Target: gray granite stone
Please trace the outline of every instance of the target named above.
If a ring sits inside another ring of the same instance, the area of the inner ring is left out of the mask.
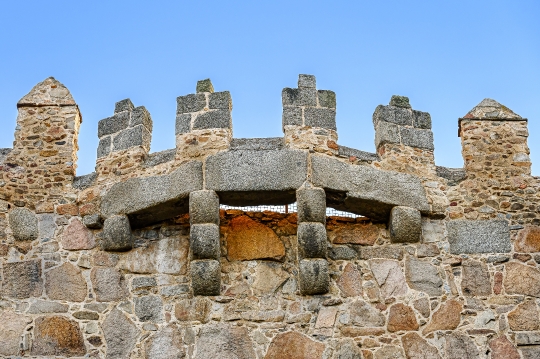
[[[335,92],[328,90],[318,90],[318,96],[319,106],[327,108],[336,109],[336,97]]]
[[[201,111],[206,107],[206,97],[204,93],[200,93],[196,94],[192,94],[184,96],[177,97],[177,114],[188,113],[196,112]]]
[[[142,125],[138,125],[138,126],[126,129],[114,136],[113,143],[113,150],[116,151],[124,150],[133,147],[140,146],[144,147],[148,152],[150,148],[151,137],[151,133]]]
[[[193,130],[200,129],[223,128],[228,129],[232,129],[232,119],[230,111],[226,110],[214,110],[198,114],[195,118],[193,122]]]
[[[445,347],[446,353],[446,358],[451,359],[480,359],[481,357],[477,347],[474,342],[470,337],[465,334],[456,331],[452,333],[445,335],[446,343]]]
[[[95,297],[98,302],[117,302],[122,300],[129,295],[129,291],[127,287],[124,274],[118,269],[110,267],[103,267],[97,266],[92,269],[90,275],[93,289],[95,294]]]
[[[284,127],[290,125],[298,126],[302,126],[303,124],[303,119],[302,117],[303,109],[299,107],[284,107],[283,109],[282,120],[282,126]]]
[[[0,164],[4,163],[4,162],[8,155],[12,150],[11,148],[0,148]]]
[[[387,246],[373,247],[368,247],[359,246],[355,248],[358,250],[358,258],[362,260],[368,260],[374,258],[382,258],[389,259],[402,260],[404,255],[402,247]]]
[[[364,161],[377,161],[379,160],[379,156],[375,153],[371,153],[344,146],[338,145],[339,146],[338,153],[340,156],[349,157],[355,157],[359,160]]]
[[[396,124],[398,125],[411,126],[413,125],[413,112],[409,109],[391,106],[387,106],[379,105],[375,110],[373,117],[373,122],[375,126],[381,122],[386,122]]]
[[[320,127],[328,129],[336,130],[336,113],[334,109],[320,108],[313,108],[309,107],[309,108],[304,109],[304,125],[312,127]]]
[[[388,143],[399,144],[401,140],[400,139],[400,134],[399,130],[400,130],[398,125],[383,121],[377,123],[375,130],[375,147],[377,148],[382,145]]]
[[[510,233],[507,222],[503,220],[455,220],[447,223],[448,239],[451,254],[459,254],[466,253],[470,254],[481,253],[507,253],[511,251]]]
[[[235,325],[219,324],[211,324],[201,327],[200,334],[195,345],[195,353],[192,359],[252,359],[258,357],[254,349],[254,345],[249,335],[249,330],[245,327],[240,327]]]
[[[101,244],[101,249],[108,251],[124,251],[133,249],[134,239],[131,232],[129,220],[126,215],[115,215],[108,218],[104,221]]]
[[[67,313],[69,308],[69,304],[62,304],[57,302],[41,300],[38,299],[30,305],[27,313],[34,314],[58,313]]]
[[[151,116],[147,109],[143,106],[140,106],[135,108],[131,114],[130,124],[129,122],[130,127],[134,127],[138,125],[143,125],[151,134],[153,127],[153,122],[151,118]]]
[[[74,177],[73,182],[73,188],[80,190],[83,190],[90,187],[94,184],[97,177],[97,173],[96,172],[92,172],[92,173],[86,175]]]
[[[214,93],[214,89],[210,79],[205,79],[203,80],[199,80],[197,83],[196,90],[197,94],[206,92],[210,93]]]
[[[157,286],[157,282],[155,278],[153,277],[136,277],[134,278],[133,278],[131,286],[132,290],[138,290],[136,289],[155,287]]]
[[[402,144],[413,147],[426,149],[430,150],[434,150],[433,136],[433,132],[430,130],[418,129],[402,127],[401,126],[400,131],[401,140]]]
[[[175,133],[176,135],[188,133],[191,131],[192,114],[190,113],[187,113],[183,114],[179,114],[176,116],[176,120]]]
[[[42,264],[41,260],[30,260],[21,262],[3,263],[3,269],[2,286],[0,296],[20,299],[24,299],[32,297],[40,297],[43,291],[42,270]]]
[[[98,136],[100,139],[105,136],[115,133],[127,128],[129,127],[130,112],[120,112],[111,117],[102,120],[98,122]]]
[[[9,224],[11,228],[15,240],[20,241],[32,241],[38,238],[39,234],[38,219],[35,214],[31,211],[25,208],[14,208],[9,214]]]
[[[324,189],[320,188],[301,188],[296,191],[298,219],[298,222],[315,222],[326,223],[326,195]]]
[[[134,349],[141,331],[136,326],[128,317],[119,310],[115,308],[107,316],[103,323],[102,328],[104,337],[106,344],[106,359],[118,359],[129,358],[132,350]]]
[[[219,261],[215,260],[196,260],[190,262],[190,270],[194,295],[215,296],[220,294],[221,278],[221,269]]]
[[[409,207],[397,206],[392,209],[389,224],[389,229],[391,241],[395,243],[412,243],[419,242],[422,234],[421,221],[421,215],[419,211]]]
[[[518,346],[535,345],[540,345],[540,332],[519,332],[517,333],[516,334],[515,341]]]
[[[175,157],[176,153],[176,149],[174,148],[175,149],[170,149],[159,152],[157,152],[150,154],[143,164],[143,167],[148,168],[152,167],[168,162],[173,161]]]
[[[299,262],[299,280],[300,290],[303,295],[323,294],[328,293],[330,281],[328,263],[325,259],[304,259]]]
[[[284,142],[282,137],[276,137],[272,138],[233,138],[230,145],[230,150],[279,150],[284,148]]]
[[[408,257],[405,262],[405,268],[406,278],[410,288],[419,291],[427,293],[430,296],[440,296],[442,293],[442,287],[443,283],[438,271],[438,268],[428,262],[417,259],[413,257]]]
[[[316,79],[314,75],[312,75],[300,74],[299,77],[298,82],[298,86],[299,88],[303,87],[310,88],[316,88]]]
[[[127,111],[132,111],[134,108],[134,106],[130,99],[128,98],[129,99],[125,99],[118,102],[116,102],[115,107],[114,113],[116,114],[117,113]]]
[[[83,223],[87,228],[94,229],[101,229],[103,226],[102,218],[101,218],[100,214],[93,214],[91,215],[87,215],[83,217]]]
[[[155,322],[155,323],[163,321],[163,303],[161,297],[153,295],[145,295],[147,296],[137,297],[133,299],[134,303],[135,313],[139,320],[143,322]]]
[[[449,185],[454,186],[458,184],[468,177],[465,169],[461,168],[449,168],[440,166],[436,166],[436,172],[437,176],[447,179]]]
[[[411,106],[409,102],[409,98],[405,96],[393,95],[391,98],[389,105],[392,106],[400,107],[405,108],[411,108]]]
[[[192,224],[190,228],[190,246],[192,255],[194,259],[219,259],[220,255],[220,239],[219,228],[217,224]]]
[[[107,136],[100,139],[98,146],[97,153],[97,158],[107,157],[106,156],[111,152],[111,148],[112,144],[111,136]]]
[[[347,246],[335,246],[330,248],[328,252],[328,256],[333,260],[352,260],[356,258],[357,256],[357,252],[353,249]]]
[[[296,89],[290,88],[284,88],[282,92],[282,102],[283,106],[309,106],[313,107],[317,106],[317,90],[314,88],[307,88],[297,88]]]
[[[416,128],[427,129],[431,129],[432,125],[431,117],[429,113],[415,110],[413,110],[413,126]]]
[[[232,100],[231,95],[229,91],[222,91],[224,92],[219,92],[213,93],[209,95],[209,109],[218,109],[232,111]]]
[[[189,198],[189,202],[190,224],[196,224],[211,223],[219,226],[220,217],[219,216],[219,198],[215,191],[207,190],[202,190],[200,191],[195,191],[190,193]]]
[[[303,222],[298,224],[298,252],[299,258],[326,258],[327,241],[326,230],[324,223],[314,222]]]

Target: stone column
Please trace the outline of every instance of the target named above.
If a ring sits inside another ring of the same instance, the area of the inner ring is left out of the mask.
[[[221,276],[220,257],[219,208],[219,199],[215,191],[207,190],[201,190],[190,193],[189,201],[190,223],[190,242],[191,258],[190,267],[193,291],[195,295],[202,295],[211,296],[220,294]]]
[[[326,225],[326,197],[324,189],[320,188],[302,188],[297,191],[298,219],[298,249],[299,271],[299,282],[301,294],[308,295],[328,293],[329,288],[329,276],[328,263],[326,259],[327,246]]]

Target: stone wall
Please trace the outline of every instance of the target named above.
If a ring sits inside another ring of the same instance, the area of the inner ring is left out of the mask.
[[[284,138],[234,139],[232,132],[232,101],[229,91],[215,92],[210,80],[199,81],[196,93],[177,98],[176,149],[150,154],[152,122],[149,112],[126,99],[117,103],[113,116],[99,122],[99,144],[96,172],[75,178],[78,129],[82,118],[68,90],[52,77],[39,84],[19,102],[14,148],[0,151],[0,357],[189,358],[289,358],[362,359],[403,358],[536,358],[540,356],[540,219],[538,215],[538,179],[530,174],[527,121],[493,100],[485,99],[458,122],[463,145],[464,169],[452,169],[435,166],[430,115],[411,108],[407,97],[394,96],[388,105],[375,108],[376,154],[337,145],[336,96],[332,91],[317,90],[314,76],[300,75],[297,88],[282,91]],[[237,206],[290,204],[297,201],[298,213],[252,212],[220,209],[220,204]],[[326,207],[352,212],[356,217],[327,217]]]

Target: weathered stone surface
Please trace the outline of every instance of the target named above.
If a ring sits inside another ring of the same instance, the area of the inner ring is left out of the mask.
[[[345,267],[342,274],[339,278],[336,283],[341,291],[342,295],[346,297],[354,297],[362,295],[362,275],[360,271],[356,268],[354,264],[348,263]]]
[[[188,133],[191,131],[192,116],[193,117],[191,113],[186,113],[188,114],[178,114],[176,117],[175,131],[175,135],[176,135]]]
[[[132,114],[131,112],[130,124],[129,122],[130,127],[135,127],[139,125],[143,125],[148,131],[150,133],[152,132],[153,128],[153,124],[150,113],[148,111],[144,106],[141,106],[134,108]]]
[[[43,285],[41,275],[42,271],[41,266],[41,260],[31,260],[22,262],[4,263],[3,266],[3,272],[2,295],[8,297],[23,299],[33,297],[40,297],[43,290]]]
[[[63,304],[56,302],[41,300],[37,300],[31,304],[28,310],[28,313],[33,314],[59,313],[66,313],[70,307],[66,304]]]
[[[231,95],[229,91],[222,91],[224,92],[219,92],[213,93],[209,95],[209,108],[212,109],[221,109],[231,111],[232,109],[232,100]]]
[[[421,222],[421,213],[417,210],[412,208],[401,206],[397,206],[391,209],[389,224],[389,231],[392,242],[397,243],[412,243],[419,242],[422,233]]]
[[[192,129],[204,129],[223,128],[228,129],[232,128],[232,119],[231,114],[229,110],[215,110],[198,114],[194,119]]]
[[[195,350],[194,359],[222,358],[223,359],[250,359],[256,357],[251,340],[245,327],[237,327],[222,325],[212,325],[203,327],[195,344]]]
[[[431,117],[429,113],[415,110],[413,110],[413,125],[415,128],[430,129],[431,129],[432,125]]]
[[[327,243],[326,234],[326,229],[324,224],[319,222],[304,222],[298,224],[298,252],[299,258],[325,258],[326,256]]]
[[[180,166],[172,174],[142,178],[133,178],[114,184],[111,188],[103,197],[101,204],[101,213],[106,217],[116,214],[128,214],[132,225],[138,227],[153,223],[176,216],[176,215],[188,212],[188,193],[202,189],[202,163],[197,161],[191,161]]]
[[[91,249],[95,247],[95,239],[93,234],[79,219],[75,218],[76,219],[71,220],[68,226],[64,230],[62,234],[61,244],[63,249],[72,250],[76,250]]]
[[[32,322],[32,319],[25,316],[8,311],[2,311],[0,314],[0,323],[3,323],[0,327],[0,356],[14,356],[19,354],[19,344],[21,340],[21,337],[27,325]]]
[[[175,315],[178,321],[198,321],[202,323],[206,323],[211,309],[211,303],[208,299],[201,297],[190,299],[183,299],[176,303],[175,308]]]
[[[398,262],[394,260],[376,259],[371,259],[369,262],[371,270],[380,288],[380,292],[383,298],[399,297],[407,294],[408,289],[404,274]]]
[[[281,359],[285,358],[306,359],[321,359],[325,348],[324,344],[315,341],[308,337],[296,332],[286,332],[288,333],[279,334],[273,339],[268,349],[265,359]]]
[[[405,271],[408,285],[413,289],[424,292],[431,296],[437,296],[441,295],[442,287],[441,289],[443,283],[438,271],[437,267],[427,262],[419,260],[413,257],[407,257],[405,264]]]
[[[379,237],[380,229],[379,227],[371,223],[360,223],[352,225],[342,226],[334,230],[329,233],[329,238],[332,243],[339,244],[350,244],[369,245],[373,245]]]
[[[166,163],[174,160],[174,158],[176,154],[176,149],[175,148],[162,151],[149,154],[147,158],[143,164],[143,167],[148,168],[156,166],[160,164]]]
[[[351,260],[356,258],[357,256],[357,252],[353,249],[348,246],[334,246],[330,248],[328,253],[328,257],[333,260]]]
[[[189,240],[185,237],[176,238],[171,237],[161,239],[151,243],[145,248],[137,248],[123,255],[120,263],[120,267],[134,273],[145,273],[182,274],[186,274],[188,266]]]
[[[523,359],[536,359],[540,358],[540,344],[535,346],[521,347],[520,349],[522,356]]]
[[[220,263],[216,260],[195,260],[190,263],[190,269],[192,281],[192,286],[194,294],[197,295],[215,296],[220,294],[221,278],[221,274]]]
[[[450,246],[450,252],[454,254],[471,253],[506,253],[511,251],[510,234],[507,221],[501,220],[480,220],[476,221],[466,220],[454,220],[447,223],[448,239]]]
[[[127,316],[115,307],[106,318],[102,325],[103,332],[107,348],[106,353],[106,359],[122,359],[130,357],[130,353],[134,348],[140,333],[140,331]]]
[[[273,259],[280,260],[284,258],[285,254],[285,248],[282,242],[273,230],[266,226],[253,220],[247,216],[244,215],[233,218],[229,223],[226,239],[227,253],[227,257],[230,261],[239,260],[268,259]]]
[[[348,157],[353,157],[361,161],[377,161],[379,160],[379,156],[377,154],[363,151],[348,147],[340,145],[338,145],[338,152],[339,156]]]
[[[98,136],[100,139],[108,135],[116,133],[120,131],[128,128],[130,115],[128,112],[125,112],[116,114],[111,117],[103,119],[98,122]]]
[[[126,215],[115,215],[108,218],[104,221],[101,244],[101,249],[109,251],[123,251],[132,249],[134,240],[132,236],[130,222]]]
[[[99,320],[99,314],[94,312],[88,311],[77,311],[72,314],[74,318],[82,320]]]
[[[385,325],[385,316],[376,309],[366,302],[362,300],[356,300],[350,304],[349,309],[351,323],[358,326],[363,327],[380,327]]]
[[[40,317],[35,320],[34,336],[34,340],[31,351],[31,355],[36,355],[73,356],[83,356],[86,352],[83,337],[78,323],[61,316],[56,316],[52,317]]]
[[[454,186],[458,184],[464,180],[467,176],[465,169],[461,168],[451,168],[440,166],[436,166],[436,172],[437,176],[447,179],[450,186]]]
[[[491,359],[520,359],[520,356],[517,350],[514,346],[508,339],[506,336],[502,335],[494,339],[489,342],[489,347],[491,351]]]
[[[520,333],[516,333],[515,339],[515,343],[519,346],[538,345],[540,344],[540,333],[536,332],[518,332]]]
[[[535,302],[531,300],[529,300],[519,305],[512,311],[508,313],[507,317],[509,326],[511,330],[518,331],[532,331],[540,329],[539,314],[538,308]]]
[[[206,104],[206,98],[204,93],[198,93],[196,94],[190,94],[185,96],[181,96],[177,98],[177,114],[186,113],[196,112],[201,111],[205,108]]]
[[[425,243],[418,245],[416,254],[418,258],[432,257],[436,256],[440,254],[440,251],[436,244],[430,243]]]
[[[400,144],[400,133],[399,135],[400,126],[396,124],[384,121],[380,121],[375,124],[375,147],[378,149],[381,145],[388,144]]]
[[[434,150],[434,146],[433,131],[426,129],[422,129],[402,127],[401,126],[400,131],[401,141],[404,145],[419,148],[430,150]]]
[[[32,88],[32,89],[29,93],[19,100],[17,104],[18,107],[34,106],[49,106],[53,105],[64,106],[76,105],[76,104],[69,90],[61,83],[53,77],[49,77]]]
[[[379,349],[374,353],[373,359],[405,359],[405,357],[403,351],[400,347],[390,345],[386,345]]]
[[[491,282],[489,272],[486,264],[475,260],[470,259],[462,262],[463,273],[461,286],[463,294],[467,296],[486,296],[492,294]]]
[[[304,108],[304,125],[312,127],[319,127],[327,129],[337,130],[336,123],[336,113],[335,109],[327,108]]]
[[[334,355],[332,359],[363,359],[362,353],[360,349],[353,339],[347,339],[347,338],[339,342]]]
[[[221,253],[220,248],[220,234],[218,225],[214,224],[193,224],[190,228],[190,246],[192,255],[194,259],[219,259]]]
[[[25,208],[14,208],[9,214],[9,224],[12,230],[13,236],[17,241],[31,241],[37,239],[39,234],[38,225],[38,220],[35,214],[29,210]]]
[[[408,306],[401,303],[399,303],[391,306],[389,311],[387,328],[389,332],[406,331],[411,331],[418,330],[419,326],[412,308]]]
[[[282,127],[289,126],[302,126],[303,124],[302,112],[302,108],[298,107],[285,107],[283,108],[282,117]]]
[[[297,150],[281,150],[259,151],[239,150],[218,153],[207,158],[205,170],[206,187],[218,192],[222,203],[233,205],[244,205],[269,203],[280,204],[292,203],[295,199],[295,192],[307,178],[307,153]]]
[[[290,278],[290,275],[285,271],[283,269],[281,264],[268,262],[259,262],[254,269],[254,279],[251,286],[255,295],[273,294],[286,280]]]
[[[439,330],[453,330],[457,328],[461,321],[461,312],[463,308],[461,303],[453,299],[451,299],[446,302],[442,304],[438,310],[433,313],[432,318],[428,325],[424,328],[423,333],[426,334]]]
[[[478,349],[474,343],[471,338],[464,334],[456,331],[452,333],[445,336],[446,342],[445,346],[446,356],[449,359],[481,359]]]
[[[329,276],[328,263],[325,259],[304,259],[299,262],[299,278],[300,290],[304,295],[323,294],[328,292],[329,284],[330,280]]]
[[[414,359],[412,358],[433,359],[442,359],[438,352],[437,348],[431,345],[425,340],[416,333],[408,333],[401,338],[402,345],[407,358]]]
[[[514,243],[514,250],[517,252],[531,253],[536,252],[540,252],[540,227],[536,226],[527,226],[522,230],[520,231]]]
[[[374,258],[382,258],[399,260],[403,259],[403,251],[402,247],[388,246],[379,246],[377,247],[362,247],[358,248],[358,258],[362,260],[368,260]]]
[[[100,158],[108,156],[110,154],[112,146],[112,141],[111,136],[107,136],[100,139],[97,150],[97,158]]]
[[[214,93],[214,89],[210,79],[203,79],[205,80],[200,80],[197,82],[196,91],[198,93],[208,92],[209,93]]]
[[[338,160],[319,155],[312,155],[311,159],[312,169],[312,181],[316,186],[324,188],[326,191],[346,193],[344,200],[331,201],[329,204],[333,207],[365,215],[373,219],[388,219],[391,209],[395,206],[407,206],[423,212],[429,211],[429,207],[423,186],[418,178],[411,175],[388,171],[384,171],[366,166],[349,165]]]
[[[219,198],[215,191],[202,190],[200,191],[191,192],[189,196],[189,202],[190,224],[203,224],[210,223],[219,225]]]
[[[52,269],[45,273],[45,288],[47,296],[51,299],[56,300],[62,300],[74,302],[83,302],[87,295],[87,284],[79,268],[70,263],[65,263],[62,265]]]
[[[163,319],[163,315],[162,311],[163,307],[163,302],[159,296],[151,295],[145,295],[147,296],[137,297],[132,300],[134,301],[135,313],[140,321],[144,322],[148,321],[153,322],[161,322]]]
[[[298,222],[315,222],[326,223],[326,196],[324,190],[321,188],[301,188],[296,191],[298,218]]]
[[[282,91],[282,104],[284,108],[287,106],[306,106],[315,107],[317,104],[317,90],[314,88],[300,87],[302,88],[284,88]]]
[[[507,294],[518,294],[529,295],[535,297],[540,297],[540,271],[532,267],[514,262],[505,264],[506,271],[506,275],[504,276],[503,283]]]
[[[185,357],[184,341],[181,333],[179,329],[173,326],[167,326],[159,331],[149,339],[145,346],[145,354],[146,359],[176,359]]]
[[[230,145],[230,150],[279,150],[284,148],[284,141],[282,137],[275,137],[271,138],[232,138]]]
[[[91,214],[83,217],[83,223],[87,228],[94,229],[101,229],[103,226],[102,220],[100,215],[98,214]]]
[[[429,317],[430,313],[430,305],[429,298],[420,298],[414,301],[413,304],[414,307],[420,314],[426,318]]]
[[[121,300],[128,295],[127,285],[126,284],[124,275],[118,270],[114,268],[102,267],[94,267],[91,272],[91,280],[97,302],[108,302]]]
[[[512,120],[521,120],[522,118],[507,107],[503,105],[492,99],[486,98],[476,106],[464,116],[464,118],[479,119],[502,119],[511,121]]]

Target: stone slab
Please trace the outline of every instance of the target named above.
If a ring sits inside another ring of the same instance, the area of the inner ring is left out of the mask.
[[[510,233],[508,223],[503,220],[455,220],[447,223],[448,239],[450,247],[450,253],[455,254],[495,253],[507,253],[511,251]]]
[[[280,150],[284,148],[284,142],[282,137],[276,137],[272,138],[233,138],[230,144],[230,151],[237,150]]]
[[[283,127],[288,126],[302,126],[303,124],[303,109],[299,107],[285,107],[283,108],[282,119],[282,125]]]
[[[199,93],[197,94],[190,94],[185,96],[181,96],[177,98],[177,114],[188,113],[196,112],[201,111],[205,108],[206,104],[206,97],[204,93]]]
[[[174,160],[176,153],[176,149],[174,148],[175,149],[170,149],[150,154],[143,164],[143,167],[147,168],[157,166],[157,165],[172,161]]]
[[[356,159],[364,161],[378,161],[380,157],[376,154],[363,151],[348,147],[344,146],[338,145],[338,153],[340,156],[349,157],[356,157]]]
[[[29,210],[25,208],[14,208],[9,214],[9,223],[11,227],[14,239],[18,241],[32,241],[38,238],[39,232],[38,224],[38,220],[35,214]]]

